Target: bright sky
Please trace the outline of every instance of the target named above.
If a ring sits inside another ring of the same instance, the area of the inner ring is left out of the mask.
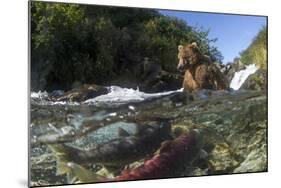
[[[257,34],[262,27],[262,26],[266,26],[266,17],[258,16],[250,16],[234,15],[224,14],[204,13],[194,12],[174,11],[160,10],[159,12],[165,15],[176,17],[185,20],[189,25],[198,27],[198,28],[202,27],[205,29],[210,29],[209,38],[218,38],[218,40],[215,44],[221,52],[224,57],[223,63],[231,62],[234,58],[239,56],[239,53],[248,47],[252,40]]]

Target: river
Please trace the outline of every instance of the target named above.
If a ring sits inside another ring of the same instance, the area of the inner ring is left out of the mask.
[[[64,154],[63,162],[67,164],[74,161],[90,173],[100,174],[103,166],[108,167],[107,173],[102,173],[104,177],[111,178],[116,177],[125,166],[136,164],[140,165],[157,151],[163,141],[175,138],[180,134],[195,129],[205,129],[203,150],[207,154],[203,159],[199,157],[184,170],[171,169],[171,177],[186,176],[199,176],[204,175],[267,171],[267,97],[264,91],[248,91],[238,90],[249,75],[254,73],[253,67],[248,66],[244,73],[236,73],[231,83],[233,90],[227,91],[217,91],[203,90],[191,94],[185,92],[181,89],[157,93],[148,93],[128,88],[123,88],[116,86],[110,86],[107,93],[81,102],[59,101],[51,97],[51,93],[43,92],[31,92],[30,127],[30,165],[31,185],[35,186],[48,185],[56,185],[74,183],[84,183],[76,172],[58,173],[58,155],[64,151],[51,149],[59,144],[84,150],[106,146],[110,147],[114,144],[123,142],[125,138],[133,137],[140,140],[140,144],[144,144],[147,147],[142,147],[139,153],[131,153],[125,146],[115,145],[123,149],[111,159],[105,154],[100,158],[83,161],[79,157],[73,158]],[[168,136],[161,131],[151,140],[149,145],[141,139],[148,135],[138,133],[144,128],[151,131],[162,130],[163,126],[172,126]],[[115,165],[114,171],[111,164]],[[61,91],[55,93],[64,94]],[[93,179],[94,183],[99,181]],[[115,151],[114,147],[110,151]]]

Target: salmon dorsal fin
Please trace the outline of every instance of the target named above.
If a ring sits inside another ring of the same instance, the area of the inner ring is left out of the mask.
[[[118,130],[118,135],[121,137],[125,137],[130,136],[129,132],[124,129],[119,127]]]
[[[163,142],[162,141],[159,153],[162,154],[160,153],[164,153],[171,150],[172,148],[172,144],[174,143],[170,140],[167,140]]]
[[[142,135],[146,134],[148,130],[154,131],[153,130],[156,128],[154,126],[147,124],[140,124],[137,126],[137,130],[136,134],[138,135]]]

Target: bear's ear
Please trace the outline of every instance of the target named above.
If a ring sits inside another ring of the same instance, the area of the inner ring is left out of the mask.
[[[196,42],[193,42],[191,45],[196,48],[198,48],[198,46]]]
[[[183,47],[184,46],[180,45],[178,47],[178,51],[182,51]]]

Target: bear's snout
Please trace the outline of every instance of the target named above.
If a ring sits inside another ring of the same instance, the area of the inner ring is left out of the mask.
[[[178,70],[182,72],[184,68],[185,63],[186,63],[184,59],[180,58],[179,57],[179,62],[177,68]]]
[[[177,68],[181,73],[183,71],[183,67],[185,67],[181,64],[180,63],[177,67]]]

